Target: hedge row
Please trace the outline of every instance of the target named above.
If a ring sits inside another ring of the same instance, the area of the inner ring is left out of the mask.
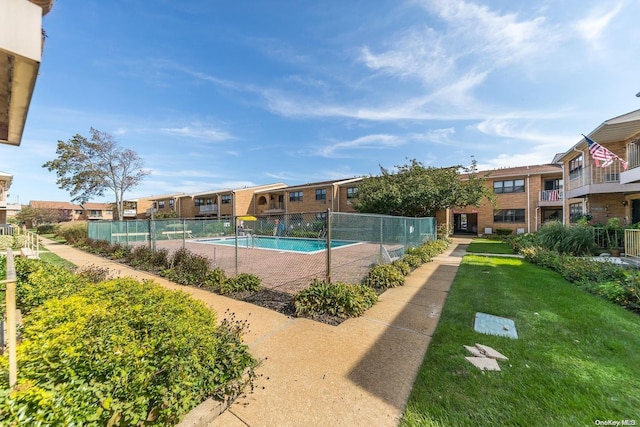
[[[140,283],[132,279],[117,279],[96,284],[41,261],[16,259],[18,306],[27,309],[21,342],[18,348],[19,384],[15,391],[8,392],[7,358],[3,358],[0,370],[0,415],[1,425],[174,425],[191,409],[205,399],[211,397],[222,399],[238,393],[246,381],[252,383],[256,361],[242,342],[244,324],[226,319],[217,327],[215,314],[204,304],[181,292],[169,291],[151,282]],[[52,271],[51,277],[47,280],[47,271]],[[7,263],[0,258],[0,265]]]

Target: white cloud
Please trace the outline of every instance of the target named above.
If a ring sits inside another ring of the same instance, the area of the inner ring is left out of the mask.
[[[557,146],[562,145],[570,145],[576,142],[576,136],[557,134],[559,133],[548,134],[542,133],[535,130],[531,130],[528,126],[522,126],[518,123],[501,119],[487,119],[477,124],[476,128],[481,132],[488,135],[512,139],[537,142],[540,144]]]
[[[183,137],[199,139],[210,141],[222,141],[232,139],[232,136],[227,132],[211,128],[185,126],[180,128],[160,128],[159,130],[164,133]]]
[[[613,19],[619,14],[622,9],[623,3],[619,3],[614,7],[612,8],[608,5],[600,5],[591,11],[588,16],[572,25],[579,35],[589,42],[593,43],[597,43]]]
[[[374,149],[379,149],[392,147],[396,147],[405,143],[406,142],[397,136],[385,134],[376,134],[374,135],[368,135],[351,140],[332,143],[312,150],[310,154],[323,157],[341,157],[345,155],[344,152],[351,150]]]
[[[429,142],[449,146],[453,144],[453,141],[449,138],[455,134],[455,129],[451,127],[449,128],[435,129],[431,129],[426,132],[422,133],[416,133],[409,135],[413,140]]]

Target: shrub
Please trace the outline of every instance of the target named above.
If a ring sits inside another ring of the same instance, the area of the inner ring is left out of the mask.
[[[411,269],[415,269],[419,267],[423,264],[421,257],[417,255],[409,254],[405,254],[401,259],[401,260],[409,265]]]
[[[87,265],[82,267],[75,272],[80,278],[87,282],[92,283],[98,283],[103,281],[112,279],[109,268],[97,266],[92,264],[93,265]]]
[[[407,248],[405,252],[405,254],[418,256],[421,260],[422,263],[430,262],[431,260],[431,256],[429,255],[429,251],[423,246],[419,246],[421,247],[411,248]]]
[[[171,259],[169,268],[161,271],[160,275],[170,280],[180,284],[199,287],[207,285],[210,268],[210,262],[207,257],[193,253],[186,249],[180,249],[175,251]]]
[[[42,224],[44,225],[39,225],[36,229],[36,233],[39,234],[54,234],[57,227],[53,224]]]
[[[379,264],[372,268],[364,280],[364,285],[375,288],[385,289],[404,285],[405,281],[405,277],[393,266],[389,264],[383,265]]]
[[[75,274],[63,267],[58,266],[39,260],[29,260],[22,258],[16,258],[16,277],[17,281],[16,288],[17,305],[26,315],[32,310],[49,300],[63,298],[73,294],[85,288],[89,281],[84,277]]]
[[[400,260],[396,260],[391,263],[392,267],[393,265],[402,275],[406,276],[410,274],[412,270],[412,268],[406,261]]]
[[[221,294],[231,294],[229,293],[248,291],[253,292],[262,290],[261,279],[255,275],[247,273],[242,273],[234,277],[223,280],[220,283],[216,288]],[[221,269],[216,269],[221,272]]]
[[[498,236],[507,236],[512,234],[513,232],[513,230],[504,228],[497,228],[495,231]]]
[[[155,250],[155,251],[144,245],[139,245],[131,249],[126,260],[128,264],[134,267],[139,267],[148,270],[154,270],[166,268],[169,266],[169,253],[167,249],[163,248]]]
[[[217,328],[214,313],[203,304],[182,293],[167,291],[152,283],[140,283],[130,279],[119,279],[88,287],[78,294],[62,299],[50,300],[25,318],[23,340],[18,349],[20,371],[19,384],[15,391],[0,395],[0,422],[4,425],[22,425],[25,420],[34,425],[174,425],[192,408],[208,397],[220,399],[239,391],[245,371],[249,373],[248,380],[252,382],[255,360],[241,340],[244,324],[226,320]]]
[[[78,221],[76,222],[61,224],[58,228],[57,234],[65,239],[68,244],[75,244],[84,241],[88,236],[88,230],[87,223]]]
[[[348,284],[340,282],[328,284],[323,281],[314,280],[308,288],[298,293],[294,297],[294,305],[299,316],[314,316],[326,314],[344,318],[360,316],[378,300],[377,295],[373,289],[365,286]]]

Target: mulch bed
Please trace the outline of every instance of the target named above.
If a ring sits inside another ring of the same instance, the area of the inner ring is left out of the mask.
[[[228,295],[229,297],[259,306],[270,309],[283,314],[289,317],[297,317],[295,307],[293,303],[293,296],[287,293],[269,289],[265,289],[257,292],[239,292]],[[306,316],[306,318],[334,326],[341,324],[346,319],[336,316],[324,314],[313,316]]]

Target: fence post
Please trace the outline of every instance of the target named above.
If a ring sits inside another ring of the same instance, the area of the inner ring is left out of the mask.
[[[238,276],[238,234],[237,217],[233,215],[233,221],[235,240],[235,275]]]
[[[17,354],[16,350],[17,342],[17,330],[16,307],[16,276],[14,260],[12,249],[9,247],[6,251],[6,290],[7,344],[9,351],[9,385],[11,389],[16,385],[17,379]]]
[[[186,245],[186,219],[182,219],[183,231],[182,248],[185,249]]]
[[[327,228],[326,237],[327,254],[326,259],[327,263],[326,270],[326,283],[329,284],[331,283],[331,252],[332,230],[332,213],[330,208],[327,208],[326,217],[325,222],[326,220],[326,230]]]

